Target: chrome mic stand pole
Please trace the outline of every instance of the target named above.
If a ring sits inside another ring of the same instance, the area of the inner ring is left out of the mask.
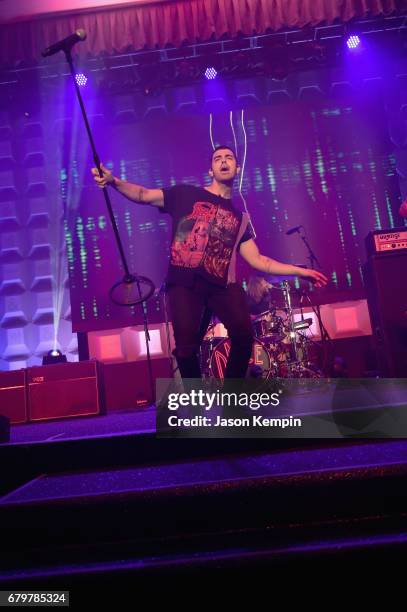
[[[326,370],[326,363],[328,354],[327,347],[327,342],[331,340],[330,336],[323,323],[321,313],[321,309],[319,304],[312,307],[317,317],[320,329],[321,335],[321,343],[323,358],[323,370]],[[309,243],[305,235],[300,235],[301,238],[305,246],[308,251],[308,259],[310,263],[311,268],[322,267]]]
[[[107,187],[105,186],[102,190],[116,241],[119,251],[121,260],[125,274],[122,281],[120,281],[113,286],[109,292],[112,300],[117,304],[123,306],[130,306],[138,304],[142,304],[142,310],[146,343],[146,350],[151,391],[151,399],[154,400],[155,393],[150,351],[149,347],[150,337],[148,326],[146,303],[149,298],[153,295],[155,288],[154,284],[150,279],[130,273],[123,247],[114,215]],[[69,65],[75,88],[93,155],[93,159],[100,177],[103,177],[99,156],[97,152],[80,89],[75,77],[75,71],[70,47],[64,50],[66,59]],[[124,285],[124,299],[118,300],[115,296],[115,289],[123,289]],[[137,288],[137,297],[129,297],[134,283]],[[149,288],[144,296],[142,293],[141,284],[145,285]],[[129,296],[126,300],[126,292]]]

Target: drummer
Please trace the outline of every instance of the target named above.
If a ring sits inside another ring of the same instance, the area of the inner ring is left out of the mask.
[[[247,298],[250,315],[257,316],[270,310],[272,301],[271,294],[271,290],[273,289],[273,285],[268,282],[262,275],[252,275],[249,280],[247,288]]]

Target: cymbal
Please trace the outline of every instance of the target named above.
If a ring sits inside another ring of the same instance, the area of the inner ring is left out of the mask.
[[[277,285],[283,282],[287,282],[294,283],[295,281],[296,276],[294,275],[281,275],[271,274],[265,277],[268,282],[272,284],[277,284]],[[298,267],[303,268],[307,268],[307,265],[301,264],[294,264]],[[301,277],[296,277],[301,281],[306,280]],[[276,287],[274,288],[281,289],[280,287]]]
[[[284,282],[289,284],[292,290],[299,289],[295,285],[295,279],[298,278],[298,280],[301,284],[305,283],[309,283],[309,280],[302,277],[288,276],[283,275],[279,276],[274,275],[267,278],[268,281],[273,285],[273,289],[276,289],[280,291],[283,289],[280,285]]]
[[[268,283],[270,283],[272,286],[270,290],[276,289],[281,291],[281,287],[278,285],[285,280],[287,280],[293,277],[288,277],[286,278],[282,276],[271,275],[266,277],[265,277]]]

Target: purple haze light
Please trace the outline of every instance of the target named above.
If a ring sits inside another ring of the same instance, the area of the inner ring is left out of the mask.
[[[356,35],[351,35],[353,36],[349,36],[347,40],[347,44],[348,48],[352,50],[358,48],[361,42],[360,38]]]
[[[85,86],[87,82],[87,77],[82,73],[78,73],[75,75],[75,79],[78,85],[82,87],[83,86]]]
[[[217,74],[217,72],[215,68],[213,67],[208,67],[205,72],[205,76],[208,80],[212,80],[216,78]]]

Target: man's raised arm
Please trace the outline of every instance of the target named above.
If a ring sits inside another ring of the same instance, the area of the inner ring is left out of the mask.
[[[101,163],[101,169],[103,173],[103,177],[100,177],[97,168],[92,168],[92,172],[95,181],[100,188],[110,185],[129,200],[142,204],[148,204],[159,207],[164,207],[164,195],[162,189],[149,189],[139,185],[122,180],[116,177]]]
[[[252,239],[243,242],[240,246],[240,254],[253,268],[264,273],[278,275],[282,275],[297,276],[306,278],[312,282],[318,287],[325,286],[328,281],[327,277],[322,273],[313,269],[303,268],[290,264],[286,264],[270,258],[261,254],[254,240]]]

